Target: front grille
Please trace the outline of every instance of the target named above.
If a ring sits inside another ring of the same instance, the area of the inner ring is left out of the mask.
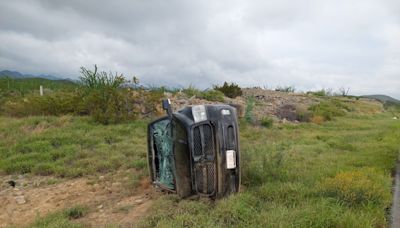
[[[210,124],[202,124],[204,125],[195,126],[193,129],[193,141],[192,152],[194,164],[193,168],[194,168],[193,172],[195,177],[194,188],[198,193],[207,194],[214,194],[216,186],[215,179],[216,181],[215,156],[215,149],[214,142],[213,129]]]
[[[209,125],[203,125],[203,132],[204,138],[203,136],[204,148],[204,154],[207,155],[214,155],[214,147],[213,143],[212,134],[211,126]]]
[[[214,192],[215,188],[215,164],[213,163],[208,163],[207,168],[207,194],[210,194]]]
[[[193,152],[194,156],[201,156],[202,154],[202,146],[201,142],[202,142],[201,138],[200,129],[199,127],[195,127],[193,132],[194,144],[194,148]]]
[[[196,190],[197,192],[205,194],[210,194],[214,193],[215,189],[215,164],[210,162],[206,163],[202,163],[204,164],[197,163],[195,167],[195,176],[196,184],[195,182]]]

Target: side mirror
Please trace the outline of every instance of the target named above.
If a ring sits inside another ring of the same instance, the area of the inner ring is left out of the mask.
[[[167,114],[170,119],[172,118],[172,112],[171,103],[169,99],[164,99],[162,102],[163,109],[166,110]]]

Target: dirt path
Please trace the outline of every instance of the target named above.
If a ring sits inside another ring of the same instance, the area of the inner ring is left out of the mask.
[[[88,215],[76,221],[88,227],[103,227],[107,225],[117,225],[125,227],[131,226],[137,222],[138,218],[143,216],[152,203],[152,198],[157,195],[144,179],[138,189],[137,193],[131,194],[127,194],[123,186],[117,182],[113,183],[102,182],[93,184],[87,179],[82,178],[80,179],[69,180],[62,183],[43,186],[30,186],[26,187],[18,186],[13,188],[7,184],[2,183],[0,191],[0,227],[15,226],[25,226],[32,223],[39,216],[43,216],[51,212],[54,212],[78,205],[82,205],[89,208]]]

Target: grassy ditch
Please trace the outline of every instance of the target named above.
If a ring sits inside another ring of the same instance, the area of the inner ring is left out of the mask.
[[[392,119],[388,113],[374,116],[341,117],[334,121],[320,124],[278,125],[270,129],[253,127],[242,121],[241,125],[242,167],[243,192],[216,202],[203,202],[180,200],[173,196],[165,196],[159,199],[151,210],[153,213],[140,222],[142,227],[233,227],[358,227],[384,227],[388,225],[387,212],[391,204],[391,174],[400,149],[400,122]]]

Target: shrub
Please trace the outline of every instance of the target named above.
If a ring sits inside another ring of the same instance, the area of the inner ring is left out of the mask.
[[[232,98],[236,98],[234,97],[240,96],[243,94],[242,89],[237,84],[233,83],[229,84],[227,82],[223,82],[225,83],[221,86],[214,85],[214,90],[216,90],[220,91],[226,96]]]
[[[208,91],[201,92],[201,94],[199,96],[200,98],[205,99],[209,101],[216,101],[223,102],[224,100],[224,95],[221,91],[215,90],[206,90]]]
[[[200,91],[192,85],[189,85],[189,87],[182,89],[182,92],[186,94],[189,98],[190,97],[196,96],[200,94]]]
[[[103,124],[116,123],[120,122],[124,120],[128,119],[127,111],[124,106],[124,99],[125,91],[119,91],[116,89],[108,88],[104,88],[103,91],[97,90],[92,91],[85,97],[83,101],[86,108],[95,121]]]
[[[336,198],[342,202],[350,206],[359,206],[357,205],[372,203],[378,205],[387,206],[391,200],[391,195],[389,191],[386,190],[390,188],[390,178],[372,169],[361,169],[363,170],[354,171],[340,172],[331,178],[327,178],[321,183],[320,188],[321,191],[324,195]]]
[[[269,128],[273,126],[273,119],[269,117],[263,117],[260,122],[261,125],[267,128]]]
[[[81,66],[81,75],[80,79],[81,91],[83,99],[83,104],[95,121],[103,124],[116,123],[136,117],[132,110],[132,102],[129,95],[129,90],[125,88],[120,88],[122,84],[126,82],[125,78],[121,75],[109,73],[103,71],[99,72],[97,70],[96,64],[94,71],[89,70]]]
[[[282,92],[291,93],[295,92],[295,87],[291,86],[287,86],[283,87],[279,86],[276,88],[275,87],[275,91]]]

